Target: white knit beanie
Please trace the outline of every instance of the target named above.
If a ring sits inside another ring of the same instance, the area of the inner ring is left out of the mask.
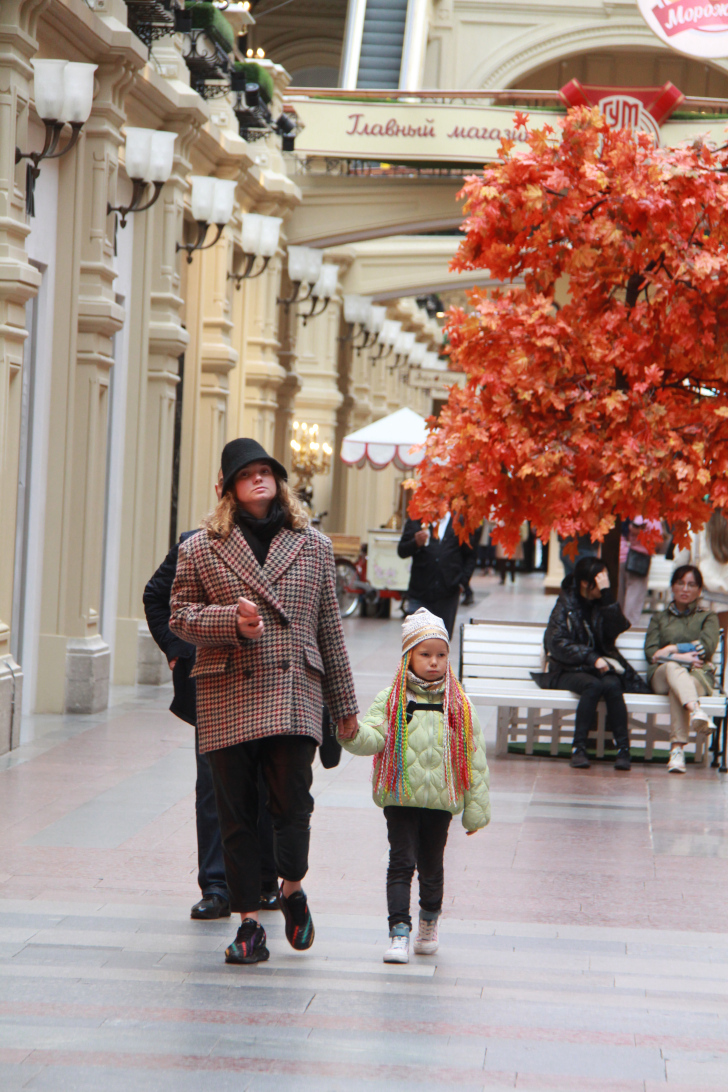
[[[450,643],[448,633],[443,621],[423,607],[406,617],[402,625],[402,656],[406,655],[409,651],[424,640],[435,638],[444,640],[449,647]]]

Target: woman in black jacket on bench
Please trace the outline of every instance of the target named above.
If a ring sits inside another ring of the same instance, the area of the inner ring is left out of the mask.
[[[635,681],[635,672],[615,647],[615,640],[631,626],[612,594],[606,565],[600,558],[580,557],[573,574],[564,579],[561,592],[551,614],[544,638],[549,670],[537,680],[544,688],[570,690],[580,695],[576,713],[571,767],[588,768],[590,764],[586,751],[588,734],[594,722],[599,701],[604,699],[607,709],[607,727],[613,735],[618,751],[614,769],[627,771],[631,769],[627,711],[623,695],[625,691],[641,689]]]

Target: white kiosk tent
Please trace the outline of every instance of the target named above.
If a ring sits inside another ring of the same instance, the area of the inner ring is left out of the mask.
[[[367,531],[366,582],[350,561],[337,556],[337,588],[342,615],[347,616],[356,609],[360,594],[364,594],[366,603],[381,616],[388,616],[392,597],[398,599],[408,585],[411,560],[398,558],[397,552],[400,530],[378,528]],[[428,430],[426,420],[414,411],[405,407],[360,429],[345,438],[341,446],[341,459],[347,466],[362,468],[367,464],[375,470],[382,470],[393,463],[401,471],[413,470],[423,461]]]

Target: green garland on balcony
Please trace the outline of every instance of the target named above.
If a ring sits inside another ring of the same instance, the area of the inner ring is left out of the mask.
[[[267,104],[271,104],[274,94],[274,83],[271,74],[267,69],[255,62],[251,61],[244,62],[234,62],[232,66],[233,71],[243,73],[247,83],[256,83],[259,87],[262,100]]]
[[[192,25],[194,29],[203,29],[209,37],[221,47],[225,53],[232,53],[234,46],[234,32],[221,10],[212,3],[199,0],[185,0],[185,10],[192,11]]]

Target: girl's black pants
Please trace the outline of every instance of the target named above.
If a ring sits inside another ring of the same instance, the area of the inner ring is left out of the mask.
[[[394,805],[383,808],[387,823],[390,852],[387,876],[387,897],[390,928],[399,924],[406,924],[411,930],[410,901],[411,883],[416,866],[419,875],[420,909],[426,918],[435,919],[442,909],[444,879],[444,851],[452,815],[444,810]]]

